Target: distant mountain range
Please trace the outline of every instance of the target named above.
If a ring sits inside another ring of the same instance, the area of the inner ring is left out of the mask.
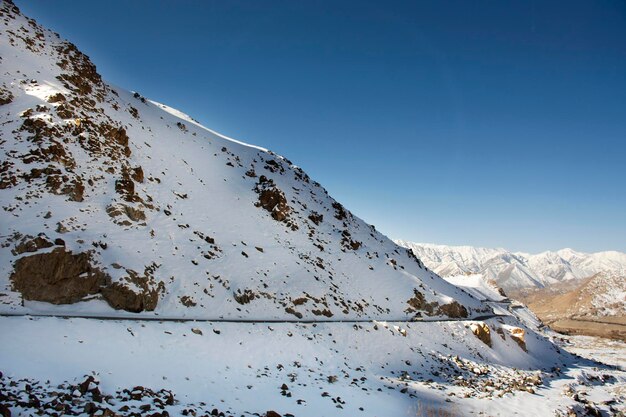
[[[418,243],[400,240],[396,240],[397,244],[412,249],[418,258],[429,268],[441,276],[445,277],[474,274],[482,274],[487,281],[491,280],[507,292],[528,288],[542,288],[553,284],[587,278],[600,273],[610,276],[626,276],[626,254],[615,251],[588,253],[578,252],[571,249],[564,249],[533,254],[509,251],[505,249],[495,249],[466,246],[452,246]]]

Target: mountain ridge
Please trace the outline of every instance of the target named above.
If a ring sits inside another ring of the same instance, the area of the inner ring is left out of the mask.
[[[537,287],[542,288],[560,282],[584,279],[599,273],[608,273],[614,275],[626,275],[626,254],[616,251],[605,251],[593,253],[580,252],[567,248],[556,251],[546,251],[536,254],[509,251],[505,249],[481,248],[469,246],[453,246],[411,242],[402,240],[394,240],[400,245],[412,249],[426,266],[443,276],[449,276],[469,274],[482,274],[486,279],[494,281],[506,291]]]

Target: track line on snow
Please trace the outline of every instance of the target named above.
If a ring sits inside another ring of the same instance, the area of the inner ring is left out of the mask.
[[[344,323],[348,324],[385,322],[392,323],[419,323],[442,322],[473,321],[481,321],[493,318],[502,317],[510,317],[506,315],[497,314],[480,316],[471,318],[424,319],[411,320],[409,319],[362,319],[340,320],[291,320],[269,319],[260,320],[216,318],[214,319],[157,317],[145,316],[129,317],[85,315],[46,314],[30,313],[0,313],[0,317],[53,317],[67,319],[76,318],[115,321],[145,321],[168,322],[203,322],[226,323],[257,324],[313,324]]]

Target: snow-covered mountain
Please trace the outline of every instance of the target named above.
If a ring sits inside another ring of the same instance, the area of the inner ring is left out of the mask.
[[[297,416],[510,415],[528,413],[547,415],[580,406],[575,398],[588,392],[612,400],[601,404],[588,401],[584,405],[608,413],[625,398],[618,390],[626,377],[617,371],[593,370],[597,365],[566,354],[541,332],[540,322],[526,309],[509,309],[492,288],[477,284],[466,291],[447,282],[425,267],[412,251],[399,246],[356,217],[290,161],[267,150],[233,140],[208,129],[178,111],[103,81],[92,62],[73,45],[21,14],[11,1],[1,0],[0,15],[0,203],[3,213],[0,225],[0,415],[63,415],[134,416],[138,415]],[[605,378],[605,372],[612,372],[608,382],[588,387],[570,384],[576,377]],[[500,313],[494,315],[492,305],[499,304]]]
[[[466,246],[452,246],[416,243],[400,240],[395,240],[399,245],[409,248],[421,259],[428,268],[445,277],[472,274],[482,274],[487,280],[491,280],[506,291],[537,287],[541,288],[555,283],[586,278],[599,273],[607,273],[613,276],[626,276],[626,254],[620,252],[610,251],[589,254],[575,251],[571,249],[563,249],[555,252],[548,251],[537,254],[531,254],[519,252],[511,252],[504,249],[491,249]]]
[[[152,311],[160,316],[206,318],[409,318],[417,315],[464,316],[485,312],[485,305],[425,269],[417,258],[350,213],[296,165],[270,151],[233,140],[208,129],[178,111],[102,81],[91,60],[70,43],[19,14],[6,13],[2,24],[0,51],[2,71],[0,75],[2,155],[0,199],[4,213],[0,231],[0,280],[2,311],[79,311],[112,315],[119,309],[131,312]]]

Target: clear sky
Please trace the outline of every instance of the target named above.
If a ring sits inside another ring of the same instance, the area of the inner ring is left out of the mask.
[[[626,250],[626,2],[621,0],[593,1],[343,1],[130,1],[15,0],[25,13],[73,41],[88,54],[108,81],[179,109],[225,135],[274,150],[298,164],[350,210],[391,237],[415,241],[497,247],[534,252],[565,247],[586,251]]]

